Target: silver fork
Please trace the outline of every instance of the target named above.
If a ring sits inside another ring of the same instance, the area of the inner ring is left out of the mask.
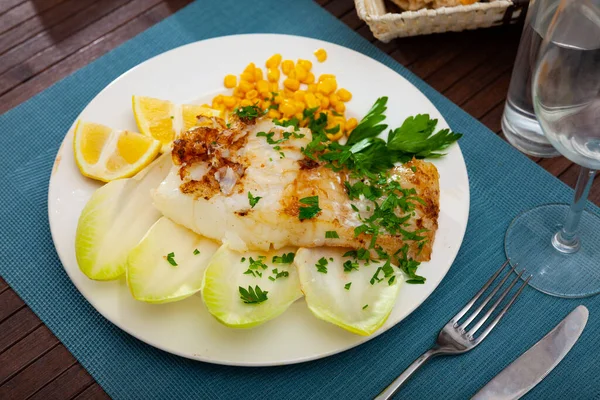
[[[418,369],[433,356],[462,354],[478,346],[498,323],[515,301],[529,281],[532,276],[528,277],[496,317],[483,331],[476,339],[474,335],[480,329],[524,274],[525,270],[522,270],[480,319],[467,331],[467,328],[483,310],[501,288],[515,270],[511,265],[509,271],[467,319],[459,325],[459,320],[466,315],[476,302],[491,285],[509,263],[508,259],[493,275],[478,292],[442,329],[439,334],[435,345],[417,359],[397,378],[383,391],[374,399],[379,400],[389,400],[411,376]]]

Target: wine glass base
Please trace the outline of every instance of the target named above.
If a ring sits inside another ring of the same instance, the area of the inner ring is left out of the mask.
[[[600,293],[600,217],[587,211],[583,211],[578,230],[581,246],[577,252],[569,254],[558,251],[552,244],[553,237],[561,227],[561,223],[565,218],[569,209],[569,205],[563,204],[548,204],[526,211],[516,217],[512,222],[505,235],[505,251],[513,266],[526,269],[524,276],[532,275],[529,285],[537,290],[550,295],[565,298],[578,298],[590,296]]]

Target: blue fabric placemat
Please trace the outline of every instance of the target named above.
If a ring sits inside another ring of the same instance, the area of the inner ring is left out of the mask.
[[[244,3],[238,0],[213,0],[194,3],[18,107],[1,116],[0,156],[0,212],[2,224],[0,247],[3,259],[0,269],[2,276],[40,317],[109,394],[116,399],[179,399],[183,398],[220,399],[366,399],[374,396],[411,362],[432,344],[439,329],[476,291],[504,259],[503,235],[511,219],[521,211],[546,202],[569,201],[572,191],[390,58],[310,0],[263,0]],[[63,136],[80,111],[106,85],[126,70],[155,55],[184,44],[216,36],[256,32],[296,34],[327,40],[357,50],[386,64],[420,88],[438,108],[455,131],[466,133],[461,142],[469,173],[471,192],[471,212],[464,243],[451,270],[435,292],[416,312],[390,331],[359,347],[325,359],[297,365],[266,368],[242,368],[218,366],[183,359],[152,348],[121,331],[98,314],[83,298],[69,280],[56,255],[49,231],[47,215],[47,188],[52,162]],[[584,304],[590,309],[590,321],[580,340],[565,359],[527,398],[584,399],[600,398],[600,297],[572,301],[553,298],[528,289],[494,333],[476,350],[459,357],[436,359],[422,369],[400,393],[403,399],[466,399],[557,323],[578,304]]]

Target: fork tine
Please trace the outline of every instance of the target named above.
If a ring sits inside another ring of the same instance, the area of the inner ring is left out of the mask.
[[[456,324],[466,313],[473,305],[497,277],[505,267],[510,263],[508,259],[494,274],[476,294],[450,321]]]
[[[476,340],[477,343],[480,343],[491,331],[499,322],[502,317],[506,314],[508,310],[513,304],[527,285],[532,276],[530,275],[524,282],[515,294],[510,300],[507,304],[498,315],[482,333]]]
[[[513,271],[511,267],[508,273],[496,286],[493,290],[469,317],[469,318],[462,323],[460,327],[461,329],[466,330],[466,328],[479,314],[483,309],[491,300],[501,288],[508,279],[512,274]]]
[[[500,296],[496,302],[493,305],[475,325],[470,331],[469,329],[468,335],[472,337],[477,332],[490,316],[497,307],[511,290],[521,278],[525,271],[526,270],[522,270],[518,275],[511,283],[507,288]]]

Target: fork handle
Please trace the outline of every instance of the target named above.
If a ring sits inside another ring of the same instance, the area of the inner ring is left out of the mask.
[[[433,347],[424,353],[418,358],[399,376],[373,400],[386,400],[391,399],[394,395],[405,382],[427,361],[431,358],[443,352],[437,347]]]

